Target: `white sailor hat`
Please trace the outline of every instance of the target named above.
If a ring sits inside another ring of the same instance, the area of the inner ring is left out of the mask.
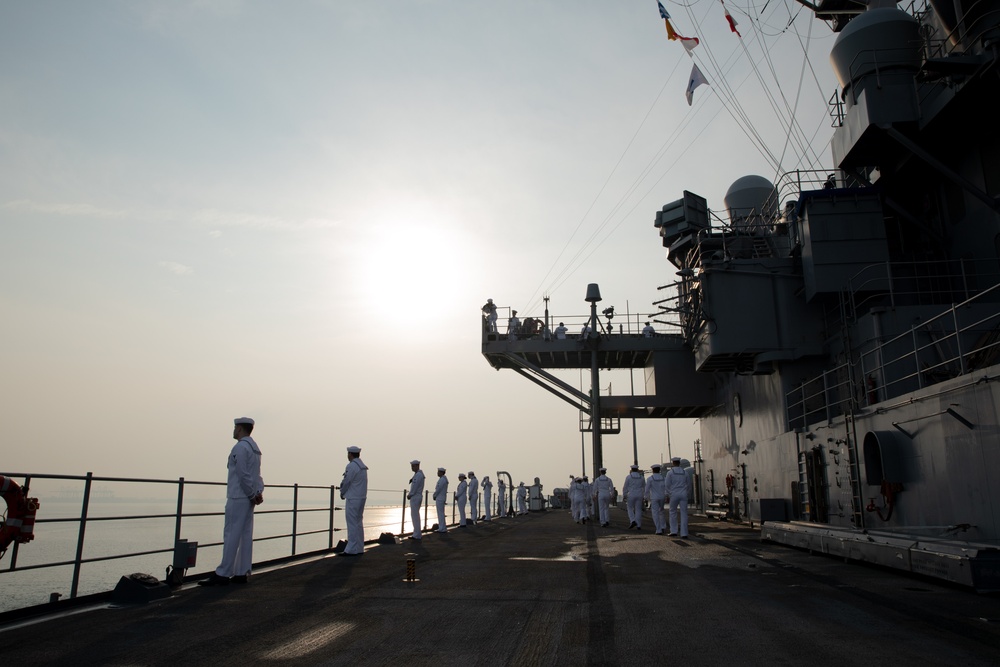
[[[413,460],[409,462],[412,465],[420,465],[420,461],[418,460]]]
[[[681,462],[681,458],[676,456],[671,458],[672,462],[678,464]]]
[[[630,467],[631,470],[635,471],[639,470],[639,466],[636,464],[632,464]]]
[[[438,467],[437,470],[440,472],[446,472],[446,468],[442,467]]]
[[[463,473],[459,473],[458,477],[460,478],[458,479],[463,479],[467,476]]]
[[[652,470],[653,469],[660,469],[662,466],[663,465],[659,463],[655,463],[650,466]]]
[[[608,468],[602,467],[600,469],[599,467],[599,472],[606,472]]]
[[[349,453],[353,453],[357,454],[361,452],[361,448],[356,446],[350,446],[345,449]]]
[[[234,425],[254,425],[254,419],[247,417],[242,417],[234,419]]]
[[[474,476],[474,472],[473,471],[469,471],[468,476],[470,477]]]
[[[492,298],[488,298],[488,303],[492,303],[493,301],[493,299]]]

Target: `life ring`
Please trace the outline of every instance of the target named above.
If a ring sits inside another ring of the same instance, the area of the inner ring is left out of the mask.
[[[36,498],[28,498],[23,490],[13,479],[0,475],[0,494],[7,504],[7,515],[5,519],[0,525],[0,555],[5,551],[12,542],[25,543],[31,541],[34,537],[33,533],[36,513],[40,505]]]

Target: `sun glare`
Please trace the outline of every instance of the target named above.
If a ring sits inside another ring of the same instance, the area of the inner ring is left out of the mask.
[[[414,333],[433,332],[437,327],[450,326],[457,314],[458,305],[469,298],[468,286],[471,248],[459,226],[448,219],[436,218],[430,214],[402,216],[391,224],[375,224],[367,228],[365,239],[357,258],[357,294],[372,323],[398,330],[403,327]],[[475,304],[469,308],[474,312]]]

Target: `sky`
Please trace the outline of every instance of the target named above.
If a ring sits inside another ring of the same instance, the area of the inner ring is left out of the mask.
[[[547,493],[591,465],[589,437],[582,443],[574,408],[510,371],[493,371],[480,352],[480,307],[487,298],[524,316],[542,316],[544,294],[554,319],[584,316],[587,284],[599,283],[605,306],[642,320],[675,277],[652,223],[656,210],[690,189],[723,215],[725,190],[740,176],[822,167],[803,153],[829,164],[827,101],[836,89],[827,59],[834,35],[793,0],[726,2],[742,36],[732,33],[717,0],[665,1],[677,33],[702,39],[692,56],[709,82],[684,99],[693,61],[678,42],[668,40],[654,0],[405,0],[393,3],[326,0],[0,1],[0,471],[223,480],[234,417],[254,417],[266,483],[335,485],[343,474],[346,446],[361,446],[373,489],[404,489],[414,457],[428,470],[511,472],[515,483],[539,477]],[[625,478],[635,448],[643,468],[674,453],[691,459],[699,424],[691,419],[670,422],[659,421],[643,420],[604,440],[604,461],[614,479]],[[627,372],[605,377],[617,393],[629,393]],[[580,373],[569,371],[565,381],[581,387]]]

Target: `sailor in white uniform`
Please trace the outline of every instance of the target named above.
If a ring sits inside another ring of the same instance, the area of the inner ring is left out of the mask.
[[[687,509],[688,499],[688,477],[681,465],[681,459],[677,457],[672,457],[672,466],[666,476],[666,492],[669,499],[669,510],[670,536],[675,537],[688,538],[688,513]]]
[[[594,515],[593,488],[588,476],[584,475],[582,479],[583,485],[583,492],[584,510],[587,520],[591,520]]]
[[[505,517],[507,513],[507,499],[506,486],[502,478],[498,480],[498,517]]]
[[[485,521],[490,522],[492,518],[491,496],[493,484],[490,480],[489,476],[485,476],[482,485],[483,499],[485,514]]]
[[[340,487],[340,497],[345,500],[345,509],[348,537],[346,548],[340,555],[345,556],[360,556],[364,551],[364,539],[363,516],[367,495],[368,480],[367,476],[368,468],[360,459],[361,448],[351,445],[347,450],[348,461]]]
[[[580,523],[582,518],[583,494],[583,486],[581,477],[574,477],[569,490],[569,497],[572,517],[576,523]]]
[[[438,523],[437,532],[446,533],[447,529],[446,513],[445,510],[446,506],[448,485],[449,481],[445,475],[446,469],[442,467],[437,468],[438,480],[432,497],[436,504]]]
[[[237,440],[228,457],[227,497],[223,535],[223,549],[221,562],[211,576],[198,582],[202,586],[227,585],[231,579],[238,583],[247,583],[252,564],[254,507],[263,502],[264,483],[260,475],[261,451],[251,435],[255,421],[247,417],[234,419],[233,439]]]
[[[464,473],[460,473],[458,478],[459,482],[455,494],[455,501],[457,502],[460,520],[459,524],[460,527],[466,527],[467,523],[466,516],[466,509],[468,484]]]
[[[646,338],[650,338],[654,337],[655,333],[655,329],[651,325],[648,320],[642,330],[642,335]]]
[[[630,468],[630,474],[626,479],[622,489],[624,498],[626,502],[631,522],[629,528],[635,528],[641,530],[643,504],[645,485],[644,478],[637,465],[633,464]]]
[[[411,539],[418,540],[422,539],[421,530],[420,510],[423,499],[424,490],[425,476],[422,470],[420,470],[420,460],[414,460],[410,462],[412,470],[414,474],[410,481],[410,487],[407,497],[410,504],[412,528],[413,528]]]
[[[666,526],[666,518],[664,515],[664,508],[666,492],[666,480],[660,472],[662,466],[658,463],[651,466],[652,474],[646,481],[645,494],[646,500],[650,501],[650,507],[656,535],[662,535]]]
[[[486,314],[487,326],[487,331],[490,333],[496,333],[497,331],[496,325],[497,317],[497,311],[492,299],[490,298],[481,310]]]
[[[478,520],[479,481],[474,472],[470,471],[468,474],[469,484],[468,492],[469,498],[469,505],[470,509],[469,513],[472,525],[475,525]]]
[[[593,486],[597,501],[600,525],[603,527],[609,527],[609,508],[613,490],[613,484],[610,479],[606,474],[606,468],[599,468],[600,475],[596,478]]]
[[[526,488],[523,482],[520,482],[518,487],[516,496],[518,508],[518,514],[521,515],[527,514],[526,501]]]
[[[508,321],[508,337],[510,341],[516,340],[520,329],[520,320],[516,317],[517,311],[512,309],[512,315]]]
[[[562,321],[560,322],[558,327],[554,331],[556,340],[565,340],[567,333],[567,328]]]

